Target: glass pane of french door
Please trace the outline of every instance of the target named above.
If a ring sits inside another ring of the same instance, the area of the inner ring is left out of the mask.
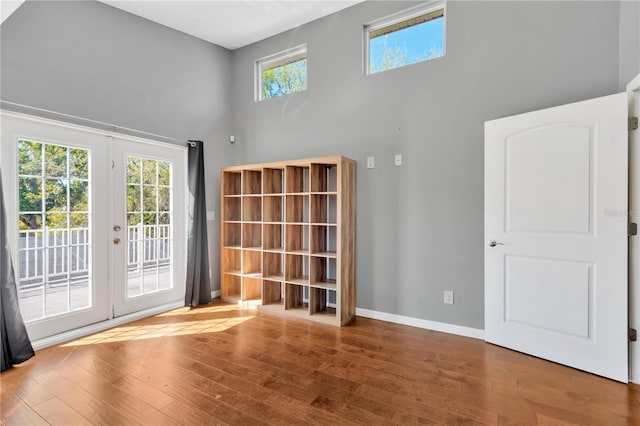
[[[113,206],[113,275],[116,279],[114,291],[114,314],[117,316],[184,300],[186,229],[185,197],[186,177],[186,148],[145,143],[132,140],[114,139],[113,146],[114,169],[113,180],[114,201]]]
[[[127,251],[127,297],[131,298],[173,288],[172,217],[172,163],[166,161],[126,156],[127,172]]]
[[[92,252],[92,237],[90,224],[92,209],[89,195],[92,183],[89,174],[89,150],[85,149],[21,139],[18,143],[18,224],[19,256],[18,267],[20,303],[24,321],[28,322],[89,308],[92,304],[93,271],[90,260]]]

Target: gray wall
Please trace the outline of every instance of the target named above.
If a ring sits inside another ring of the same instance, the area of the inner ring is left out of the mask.
[[[624,91],[627,85],[640,71],[640,1],[636,0],[628,0],[620,2],[619,55],[619,91]]]
[[[228,143],[230,116],[230,51],[95,1],[27,1],[2,24],[0,31],[1,96],[2,100],[114,124],[182,140],[201,139],[205,141],[206,171],[209,210],[219,205],[219,169],[233,156]],[[218,243],[218,222],[210,222],[210,248],[215,282],[217,287]]]
[[[483,124],[486,120],[614,93],[619,82],[619,4],[615,2],[448,2],[446,29],[446,57],[371,76],[362,76],[362,24],[415,4],[377,1],[363,3],[321,20],[232,52],[233,123],[238,159],[246,163],[337,154],[357,159],[357,307],[483,329]],[[257,103],[253,101],[254,60],[304,42],[308,47],[308,91],[290,96]],[[442,304],[444,289],[455,290],[455,305]],[[376,156],[376,169],[366,170],[366,156]],[[404,165],[393,167],[393,154],[403,154]]]
[[[27,2],[0,26],[0,96],[4,100],[111,123],[179,139],[204,138],[209,209],[219,210],[219,168],[225,165],[326,155],[343,154],[358,161],[357,206],[357,307],[479,328],[483,328],[483,124],[486,120],[616,92],[639,71],[638,2],[448,2],[446,57],[369,77],[362,76],[362,24],[409,6],[412,2],[369,1],[248,47],[232,52],[96,2]],[[253,102],[254,59],[303,43],[308,43],[309,90],[292,96],[258,103]],[[218,221],[210,223],[210,239],[214,284],[218,288]],[[443,289],[456,291],[455,306],[442,304]],[[376,168],[368,171],[364,162],[368,154],[376,156]],[[403,153],[404,166],[393,167],[393,154]],[[236,134],[236,145],[228,144],[228,134]]]

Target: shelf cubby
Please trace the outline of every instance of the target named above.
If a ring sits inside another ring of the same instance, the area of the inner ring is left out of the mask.
[[[294,224],[292,225],[286,225],[285,238],[285,251],[289,253],[309,253],[309,229],[308,225],[302,225]]]
[[[241,250],[237,249],[229,248],[223,248],[222,250],[221,265],[222,271],[227,274],[239,275],[242,273],[241,268]]]
[[[283,254],[281,253],[263,252],[263,262],[262,266],[263,274],[264,279],[274,281],[284,281],[284,269]]]
[[[262,225],[254,223],[242,223],[242,247],[252,249],[261,249],[262,245]]]
[[[241,230],[242,226],[241,223],[223,223],[223,236],[222,234],[223,247],[241,247]]]
[[[334,164],[311,164],[310,168],[311,180],[311,192],[337,192],[337,166]]]
[[[285,310],[303,310],[308,312],[309,308],[308,297],[308,287],[300,285],[286,283],[285,286]]]
[[[223,172],[222,181],[222,193],[226,196],[239,195],[243,192],[241,191],[242,173],[239,171],[230,171],[226,172]]]
[[[321,256],[335,257],[337,252],[337,226],[325,225],[311,225],[311,254]]]
[[[311,194],[311,223],[333,224],[337,224],[337,196],[334,194]]]
[[[314,288],[310,288],[309,301],[310,315],[326,315],[331,317],[335,317],[337,313],[335,308],[336,304],[336,294],[335,290],[330,290],[322,288]]]
[[[285,282],[301,285],[309,285],[309,257],[304,255],[285,254]]]
[[[338,326],[345,325],[355,317],[355,161],[340,156],[249,165],[225,167],[221,170],[220,257],[220,282],[222,298],[230,302],[256,306],[267,312],[301,318]]]
[[[262,196],[244,196],[242,201],[242,220],[246,222],[262,222]]]
[[[337,271],[336,270],[336,259],[334,258],[320,257],[312,256],[310,260],[310,286],[315,287],[333,290],[335,291],[337,287],[336,282]]]
[[[309,166],[287,166],[285,171],[286,191],[288,193],[309,193]]]
[[[285,220],[289,223],[309,223],[309,195],[287,195],[285,203],[286,205],[286,216]]]
[[[254,250],[242,250],[242,275],[257,278],[261,278],[262,274],[262,255],[260,251]]]
[[[244,301],[250,301],[255,300],[262,301],[262,279],[256,278],[244,277],[242,280],[241,299]]]
[[[223,221],[242,221],[241,213],[241,209],[242,201],[240,197],[234,197],[226,196],[223,200]]]
[[[283,305],[283,292],[282,290],[283,286],[282,282],[276,281],[267,280],[263,280],[262,297],[262,301],[263,305]]]
[[[260,170],[244,170],[242,173],[242,178],[243,182],[242,189],[242,193],[246,195],[258,194],[262,194],[262,174]]]
[[[241,285],[242,279],[239,275],[226,274],[222,274],[221,291],[221,297],[229,299],[239,299],[241,295]]]
[[[284,245],[283,224],[264,224],[264,232],[263,249],[266,251],[277,251],[281,252],[284,251]]]
[[[278,168],[264,168],[263,171],[263,194],[282,194],[284,187],[284,169]]]
[[[284,210],[284,197],[279,195],[265,195],[263,198],[263,209],[263,222],[283,222],[284,220],[283,214]]]

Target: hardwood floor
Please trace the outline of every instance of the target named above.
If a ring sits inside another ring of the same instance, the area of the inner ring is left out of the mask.
[[[325,424],[329,425],[364,424],[486,424],[607,425],[640,424],[640,386],[621,384],[472,339],[362,318],[341,329],[300,320],[287,319],[221,303],[192,310],[181,309],[132,323],[69,343],[39,351],[34,359],[1,374],[1,419],[4,424],[104,425],[196,425]]]

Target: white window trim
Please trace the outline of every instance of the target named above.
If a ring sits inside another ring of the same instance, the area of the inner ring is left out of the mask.
[[[255,64],[255,94],[254,101],[258,102],[264,100],[262,93],[262,73],[266,70],[307,58],[307,44],[303,44],[298,46],[266,56],[257,60]]]
[[[370,53],[369,49],[370,39],[370,33],[381,28],[389,26],[441,9],[444,11],[444,16],[445,20],[444,25],[443,50],[443,57],[446,53],[446,19],[447,15],[446,6],[446,0],[431,0],[420,5],[409,8],[366,23],[363,28],[364,46],[363,75],[370,75],[369,63],[370,59]]]

